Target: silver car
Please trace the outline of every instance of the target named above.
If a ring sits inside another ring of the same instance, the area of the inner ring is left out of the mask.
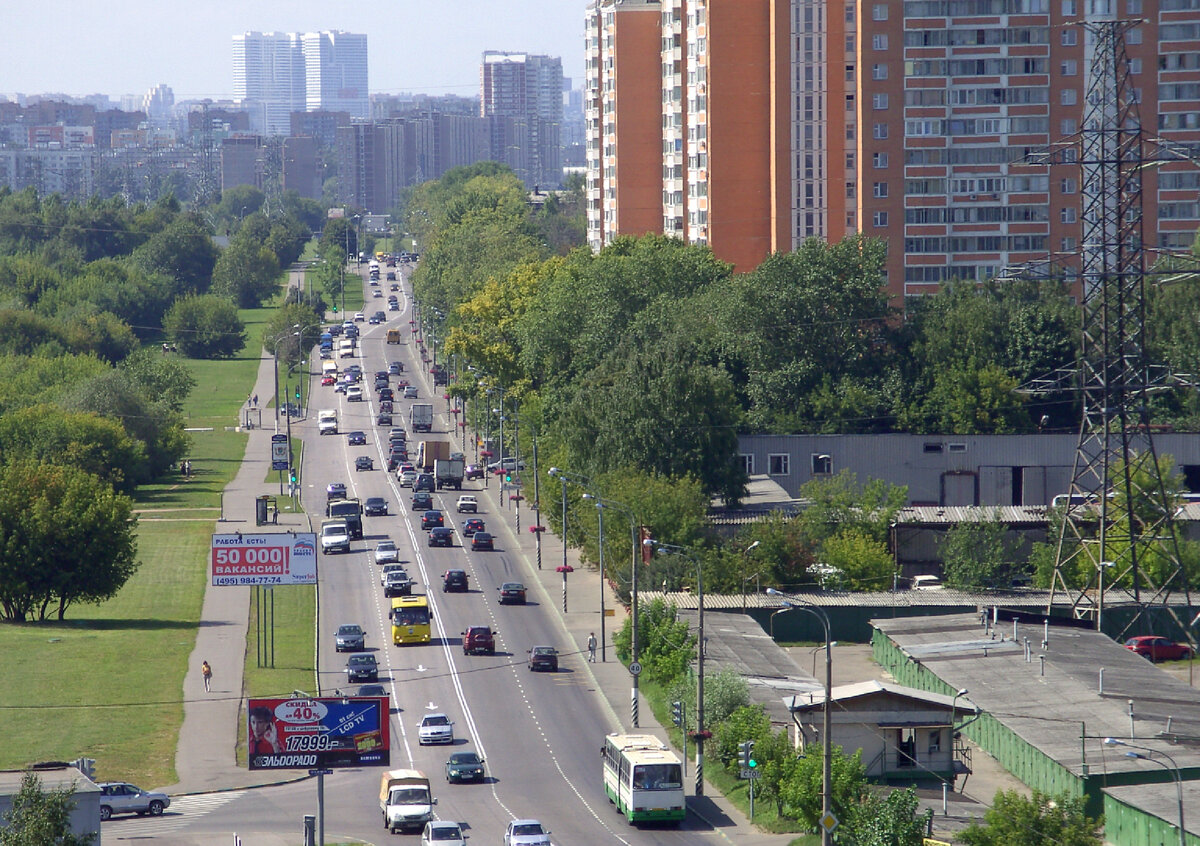
[[[459,823],[448,821],[431,821],[426,824],[421,840],[421,846],[465,846],[465,836]]]
[[[427,714],[418,725],[419,745],[438,743],[454,744],[453,722],[443,713]]]
[[[144,791],[132,784],[111,782],[98,784],[101,790],[100,809],[100,817],[102,821],[107,820],[114,814],[133,813],[140,815],[161,815],[166,807],[170,807],[170,799],[166,794]]]
[[[531,819],[512,820],[507,825],[504,836],[504,846],[551,846],[549,836],[550,832],[537,820]]]
[[[375,551],[375,560],[377,564],[382,565],[399,562],[399,551],[394,541],[389,540],[379,541]]]
[[[365,647],[365,633],[361,626],[356,624],[343,624],[338,627],[335,634],[335,651],[339,652],[346,651],[362,651]]]

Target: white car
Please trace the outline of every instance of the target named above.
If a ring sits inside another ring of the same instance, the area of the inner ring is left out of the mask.
[[[531,819],[512,820],[507,825],[504,836],[504,846],[552,846],[549,837],[550,832],[537,820]]]
[[[415,470],[400,471],[398,475],[398,479],[401,487],[412,487],[415,483],[418,475]]]
[[[381,586],[386,586],[388,574],[392,572],[406,573],[403,563],[397,562],[393,563],[385,564],[381,572],[380,581]]]
[[[465,836],[459,823],[447,821],[431,821],[426,824],[421,840],[421,846],[465,846]]]
[[[399,551],[394,541],[388,540],[384,540],[379,542],[375,550],[375,560],[376,564],[383,565],[399,562]]]
[[[363,395],[362,386],[355,384],[347,385],[346,394],[347,401],[354,402],[359,402],[363,401]]]
[[[478,513],[478,502],[476,496],[472,495],[463,495],[457,498],[456,507],[457,513]]]
[[[353,318],[354,322],[365,322],[366,320],[365,314],[362,312],[356,312]]]
[[[418,725],[418,731],[419,745],[439,743],[454,744],[453,722],[443,713],[433,713],[425,716]]]

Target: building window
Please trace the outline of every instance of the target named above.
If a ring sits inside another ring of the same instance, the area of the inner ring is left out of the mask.
[[[1062,194],[1072,194],[1076,193],[1077,187],[1076,179],[1068,177],[1060,180],[1060,189]]]
[[[886,80],[888,77],[888,64],[878,63],[872,65],[872,80]]]
[[[1061,134],[1069,136],[1076,133],[1078,126],[1077,120],[1072,118],[1065,118],[1060,123],[1060,128]]]
[[[1077,91],[1074,89],[1061,89],[1060,96],[1061,105],[1075,105],[1077,101]]]
[[[875,21],[884,21],[888,20],[888,8],[886,4],[880,3],[873,4],[872,13],[872,19]]]
[[[790,474],[790,465],[789,461],[790,457],[788,454],[770,454],[768,457],[769,470],[768,471],[769,475],[780,476],[785,476]]]
[[[1127,0],[1126,6],[1127,8],[1127,14],[1132,15],[1138,15],[1142,14],[1143,8],[1142,0]]]
[[[872,158],[874,169],[884,169],[888,168],[889,162],[888,153],[884,152],[874,152]]]
[[[1129,44],[1141,44],[1143,40],[1142,31],[1140,27],[1134,27],[1126,31],[1126,42]]]
[[[967,444],[964,442],[950,442],[948,445],[948,449],[950,453],[965,453],[967,450]]]
[[[1071,237],[1065,237],[1061,239],[1060,248],[1062,252],[1071,252],[1075,251],[1077,242],[1075,238]]]
[[[846,182],[846,195],[847,199],[854,199],[856,195],[855,188],[855,183],[851,182]]]
[[[878,51],[886,50],[888,47],[888,38],[887,34],[876,34],[872,36],[872,49]]]
[[[878,199],[888,198],[888,184],[885,182],[875,182],[873,185],[873,197]]]
[[[942,733],[940,729],[933,729],[929,731],[928,753],[931,757],[940,752],[941,746],[941,737]]]
[[[889,104],[888,93],[876,93],[872,95],[872,102],[874,110],[886,110]]]
[[[1077,75],[1077,62],[1074,60],[1064,60],[1061,64],[1061,74],[1064,76],[1073,76]]]
[[[811,461],[812,475],[817,476],[829,476],[833,474],[832,461],[832,457],[827,454],[811,454]]]
[[[1075,223],[1077,218],[1076,211],[1073,207],[1065,207],[1060,209],[1060,219],[1063,224],[1071,224]]]
[[[1075,27],[1068,26],[1061,30],[1060,37],[1062,46],[1075,46],[1078,41],[1078,31]]]
[[[1074,17],[1077,13],[1077,5],[1076,0],[1062,0],[1062,15],[1065,17]]]
[[[941,454],[944,450],[944,445],[940,442],[925,442],[923,445],[923,453],[928,454]]]
[[[877,211],[873,213],[873,226],[877,228],[883,228],[888,226],[888,213],[885,211]]]
[[[1129,58],[1129,70],[1130,74],[1134,75],[1141,74],[1143,65],[1141,58]]]
[[[740,454],[740,459],[744,473],[749,476],[754,474],[754,454]]]
[[[885,123],[873,123],[873,138],[876,140],[883,140],[888,138],[888,125]]]

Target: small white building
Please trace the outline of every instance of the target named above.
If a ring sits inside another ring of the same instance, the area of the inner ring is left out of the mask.
[[[101,789],[75,766],[65,766],[33,770],[40,782],[41,788],[44,792],[73,788],[74,807],[70,815],[72,833],[76,835],[94,834],[94,846],[101,846],[100,800]],[[0,771],[0,829],[7,825],[4,818],[11,812],[14,798],[20,791],[27,770]]]

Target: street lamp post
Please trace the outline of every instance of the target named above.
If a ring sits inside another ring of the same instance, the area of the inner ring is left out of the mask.
[[[826,665],[824,691],[822,739],[823,743],[822,816],[822,821],[828,821],[832,811],[832,749],[831,726],[832,670],[832,646],[830,622],[827,614],[823,609],[788,596],[773,588],[768,588],[766,594],[782,597],[789,606],[809,613],[817,617],[822,625],[825,637]],[[821,828],[822,846],[829,846],[831,842],[831,827],[822,823]]]
[[[1103,740],[1104,745],[1129,747],[1129,751],[1125,752],[1125,757],[1150,761],[1168,770],[1176,783],[1178,808],[1178,832],[1180,846],[1187,846],[1181,773],[1178,765],[1172,756],[1159,750],[1134,744],[1112,737],[1108,737]],[[1158,755],[1167,760],[1169,764],[1155,758],[1151,755]],[[1141,751],[1132,751],[1136,749]]]
[[[742,611],[744,615],[747,611],[746,594],[746,582],[755,576],[747,576],[743,575],[741,587],[742,597]],[[760,541],[756,540],[742,552],[743,573],[744,575],[745,562],[750,553],[760,545]],[[756,576],[761,574],[755,574]]]
[[[597,508],[612,507],[624,513],[630,519],[631,539],[631,663],[637,664],[639,656],[638,631],[638,567],[639,563],[638,524],[637,517],[629,506],[610,499],[597,497]],[[631,698],[631,727],[639,728],[639,674],[631,674],[632,679]]]
[[[686,547],[658,542],[648,538],[644,543],[649,546],[671,554],[677,554],[688,558],[696,566],[698,607],[697,676],[697,710],[695,741],[696,750],[695,765],[695,795],[700,796],[704,794],[703,773],[703,755],[705,735],[704,722],[704,602],[702,565]]]
[[[563,574],[563,590],[562,594],[563,612],[567,613],[567,586],[566,575],[569,571],[569,566],[567,560],[567,514],[568,510],[567,489],[567,479],[561,476],[561,471],[556,467],[551,467],[548,472],[549,476],[560,479],[562,490],[562,530],[563,558],[560,570]]]

